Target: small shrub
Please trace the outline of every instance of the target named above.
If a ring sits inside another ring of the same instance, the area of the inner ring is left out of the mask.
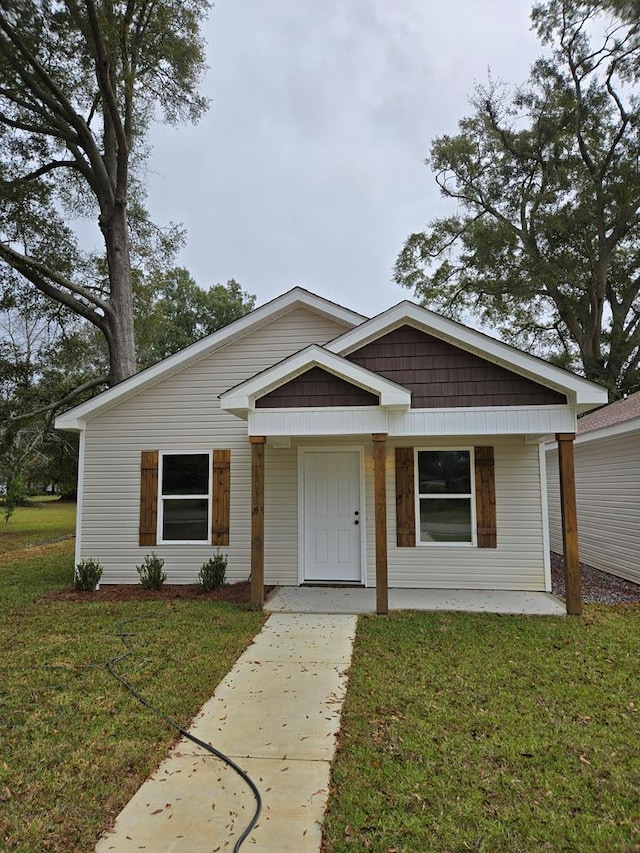
[[[163,569],[165,560],[159,557],[153,551],[151,555],[147,555],[141,565],[136,567],[138,573],[140,578],[140,584],[144,589],[160,590],[166,580],[167,576]]]
[[[103,574],[103,568],[99,561],[92,559],[88,559],[80,562],[75,566],[74,579],[74,586],[77,591],[88,592],[95,590]]]
[[[5,522],[8,523],[17,506],[24,506],[26,499],[26,491],[22,477],[19,473],[14,473],[8,479],[6,483],[5,495],[4,514]]]
[[[213,557],[203,564],[198,575],[198,582],[203,592],[209,592],[225,584],[228,558],[218,550]]]

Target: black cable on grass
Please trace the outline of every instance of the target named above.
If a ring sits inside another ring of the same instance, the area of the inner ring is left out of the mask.
[[[133,654],[133,649],[127,639],[131,635],[124,632],[123,626],[132,620],[119,623],[116,635],[120,638],[126,649],[124,653],[104,662],[103,667],[132,694],[136,700],[178,731],[181,735],[224,762],[238,774],[251,790],[256,800],[256,808],[250,821],[233,848],[233,853],[238,853],[240,848],[255,826],[261,813],[262,803],[260,792],[255,784],[245,771],[241,768],[228,756],[188,732],[178,723],[166,714],[155,707],[124,678],[121,674],[116,671],[115,666],[123,660]]]

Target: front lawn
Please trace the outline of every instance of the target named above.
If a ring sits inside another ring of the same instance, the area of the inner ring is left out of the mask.
[[[360,620],[326,822],[323,852],[374,850],[378,853],[430,853],[563,851],[567,853],[636,853],[640,848],[640,607],[588,606],[584,618],[507,617],[481,614],[395,613],[386,618],[368,617]]]
[[[71,537],[75,530],[76,506],[74,502],[62,501],[58,498],[39,497],[28,499],[25,506],[17,507],[7,523],[4,514],[4,502],[0,500],[0,554],[34,545],[42,545],[61,538]]]
[[[73,573],[73,541],[65,541],[0,560],[0,845],[1,851],[76,853],[91,851],[101,830],[113,818],[167,752],[175,733],[136,701],[106,671],[102,663],[126,651],[116,631],[122,627],[135,651],[119,665],[120,671],[156,706],[186,726],[262,625],[263,617],[237,605],[207,601],[95,602],[88,593],[86,604],[41,598],[46,591],[68,585]]]

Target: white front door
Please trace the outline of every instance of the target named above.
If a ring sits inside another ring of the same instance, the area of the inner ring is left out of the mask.
[[[315,451],[310,450],[303,453],[303,567],[302,578],[308,582],[358,582],[362,581],[361,558],[362,510],[360,504],[360,455],[357,450]]]

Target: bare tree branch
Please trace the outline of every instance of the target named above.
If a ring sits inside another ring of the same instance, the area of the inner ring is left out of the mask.
[[[102,329],[103,325],[103,318],[95,312],[96,307],[106,314],[111,310],[108,302],[101,299],[87,289],[73,282],[34,258],[19,253],[5,243],[0,243],[0,255],[12,266],[28,278],[38,289],[58,302],[78,313]],[[79,296],[91,303],[95,308],[85,306],[70,294]]]
[[[45,413],[53,412],[65,406],[86,392],[95,388],[108,385],[109,377],[105,376],[90,380],[78,386],[60,399],[47,405],[27,413],[23,413],[10,417],[9,421],[15,423],[33,418]]]

